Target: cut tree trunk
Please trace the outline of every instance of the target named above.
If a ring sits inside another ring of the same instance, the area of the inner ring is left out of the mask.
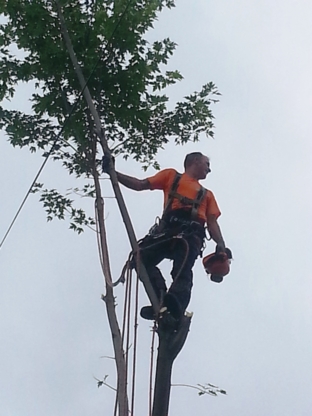
[[[172,323],[165,319],[159,322],[158,329],[159,343],[156,373],[154,398],[152,416],[168,416],[171,381],[171,373],[174,360],[181,350],[186,340],[192,318],[184,316],[181,320],[178,329],[173,329]],[[118,379],[118,394],[119,416],[128,416],[128,402],[123,381],[124,375],[124,357],[122,347],[120,344],[121,337],[114,306],[113,293],[109,287],[107,293],[109,302],[106,301],[108,317],[111,329],[117,367]],[[103,151],[107,156],[111,156],[110,150],[107,143],[100,119],[95,107],[89,90],[75,54],[60,6],[59,2],[55,0],[61,28],[62,34],[85,98],[95,123],[97,136],[99,136]],[[113,188],[117,201],[129,238],[133,253],[136,254],[139,250],[138,244],[135,235],[130,218],[125,205],[119,186],[116,173],[112,164],[109,173]],[[159,302],[153,289],[144,266],[140,261],[138,273],[157,316],[159,309]],[[100,224],[100,233],[105,241],[102,245],[102,251],[104,247],[103,259],[108,259],[106,240],[105,233],[105,226]],[[99,205],[103,202],[99,192],[97,192],[97,202]],[[94,175],[96,188],[99,182],[96,180],[97,174]],[[103,218],[99,211],[99,220]],[[118,360],[121,364],[121,367],[118,366]]]
[[[188,334],[191,322],[191,317],[183,316],[176,330],[175,327],[175,323],[169,314],[161,319],[160,318],[157,331],[159,338],[159,343],[157,360],[155,380],[154,400],[153,403],[152,416],[167,416],[168,414],[170,396],[171,386],[171,376],[173,364],[175,359],[183,347]]]

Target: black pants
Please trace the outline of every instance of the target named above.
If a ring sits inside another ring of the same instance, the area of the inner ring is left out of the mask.
[[[161,294],[167,291],[167,287],[164,279],[157,265],[164,259],[171,259],[173,263],[171,274],[173,281],[169,289],[170,294],[173,294],[179,302],[183,311],[185,310],[190,300],[193,283],[193,274],[192,269],[196,259],[201,251],[203,241],[203,237],[202,233],[197,233],[184,227],[184,232],[181,237],[176,237],[179,233],[179,229],[175,230],[167,229],[164,236],[154,238],[150,236],[146,236],[140,244],[140,256],[141,260],[145,266],[150,279],[151,283],[158,298],[161,299]]]

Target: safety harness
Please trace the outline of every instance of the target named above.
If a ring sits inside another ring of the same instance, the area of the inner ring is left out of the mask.
[[[187,207],[191,207],[190,221],[194,221],[198,220],[197,213],[198,215],[198,209],[207,191],[204,187],[200,186],[200,189],[197,194],[195,199],[191,199],[182,195],[176,192],[182,175],[183,174],[177,173],[175,177],[168,195],[168,200],[163,212],[162,219],[166,219],[165,218],[171,210],[171,207],[174,199],[178,199],[183,206]]]
[[[165,234],[169,234],[175,229],[173,228],[181,227],[188,230],[188,232],[194,232],[196,229],[201,235],[201,233],[205,234],[204,228],[198,217],[198,209],[203,199],[206,194],[207,190],[201,186],[194,200],[177,193],[177,190],[182,174],[176,172],[176,175],[171,186],[171,188],[168,194],[168,199],[164,209],[161,218],[157,217],[159,221],[154,224],[149,231],[149,235],[157,238]],[[171,210],[174,199],[178,199],[184,207],[180,209]],[[188,209],[184,208],[190,208],[190,214]]]

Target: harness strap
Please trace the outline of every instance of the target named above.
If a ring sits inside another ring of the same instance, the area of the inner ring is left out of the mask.
[[[165,209],[164,208],[162,219],[165,215],[169,211],[171,206],[174,199],[178,199],[181,203],[181,204],[186,206],[191,205],[191,220],[196,220],[199,207],[203,199],[206,194],[206,189],[201,186],[199,191],[195,199],[191,199],[180,194],[176,192],[180,180],[182,175],[178,172],[175,177],[171,188],[169,192],[168,199]]]
[[[206,194],[206,189],[201,186],[199,191],[194,202],[192,206],[191,215],[191,219],[194,220],[197,218],[198,209],[202,201]]]
[[[165,214],[169,211],[174,198],[174,195],[176,191],[180,180],[182,175],[180,173],[176,173],[176,175],[172,184],[170,191],[169,191],[167,203],[164,209],[162,217],[164,218]]]

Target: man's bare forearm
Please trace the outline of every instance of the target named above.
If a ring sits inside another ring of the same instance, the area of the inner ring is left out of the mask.
[[[212,239],[219,245],[225,248],[225,244],[221,231],[220,227],[216,219],[209,221],[209,223],[207,225],[209,233]]]
[[[150,185],[148,180],[146,179],[141,180],[137,178],[126,175],[119,172],[116,172],[118,181],[123,185],[130,189],[138,191],[149,189],[150,189]]]

